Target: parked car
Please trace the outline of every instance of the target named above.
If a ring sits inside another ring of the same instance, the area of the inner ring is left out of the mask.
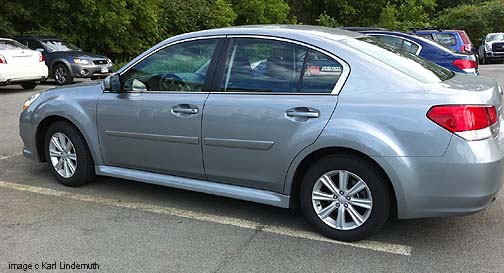
[[[15,39],[32,49],[42,52],[45,58],[46,63],[49,69],[50,76],[55,79],[56,83],[60,85],[69,84],[73,82],[74,78],[89,78],[94,79],[107,77],[113,70],[113,64],[111,60],[104,56],[86,52],[84,52],[75,46],[69,43],[53,37],[41,36],[17,36]]]
[[[456,73],[389,45],[376,38],[352,32],[323,27],[276,25],[272,26],[250,26],[208,30],[171,37],[149,49],[103,81],[52,89],[32,96],[25,103],[20,119],[20,134],[24,142],[23,155],[37,161],[46,161],[56,180],[65,185],[75,187],[92,181],[95,175],[116,177],[252,201],[285,208],[299,206],[307,219],[322,234],[338,240],[351,241],[362,239],[379,229],[391,214],[402,219],[472,214],[483,209],[493,201],[504,180],[504,131],[502,119],[503,92],[493,79]],[[255,72],[251,65],[261,61],[266,59],[264,70]],[[302,64],[296,61],[298,55],[304,55]]]
[[[25,89],[33,89],[36,87],[37,83],[46,79],[48,75],[48,69],[44,62],[44,56],[39,52],[31,50],[23,45],[11,39],[0,38],[0,86],[3,86],[13,84],[20,84]]]
[[[489,33],[486,37],[482,42],[479,48],[479,59],[482,64],[488,63],[490,61],[504,61],[504,33]]]
[[[427,29],[413,29],[413,34],[433,40],[446,46],[451,48],[455,51],[460,52],[465,52],[469,53],[473,52],[473,46],[469,37],[464,30],[445,30],[433,28]]]
[[[360,31],[361,33],[376,37],[385,42],[428,60],[455,72],[478,75],[478,63],[476,55],[467,53],[458,53],[431,40],[417,36],[393,31]]]

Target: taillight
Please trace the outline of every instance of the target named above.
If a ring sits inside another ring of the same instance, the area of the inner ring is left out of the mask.
[[[464,59],[457,59],[452,62],[452,64],[462,70],[467,73],[472,73],[476,72],[476,69],[477,65],[476,61]]]
[[[461,45],[460,52],[465,52],[466,49],[464,44],[462,47]]]
[[[43,54],[39,52],[39,62],[45,62],[45,58]]]
[[[490,129],[492,125],[496,124],[498,120],[496,108],[494,106],[484,105],[440,105],[438,106],[433,106],[427,113],[427,117],[431,120],[445,129],[467,140],[478,140],[491,137],[492,133]]]
[[[0,55],[0,64],[7,64],[7,62],[4,56],[2,55]]]

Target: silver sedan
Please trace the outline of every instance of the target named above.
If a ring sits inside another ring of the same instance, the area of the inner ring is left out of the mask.
[[[502,91],[494,80],[455,73],[415,56],[391,47],[371,37],[335,29],[305,26],[246,26],[202,31],[172,37],[149,49],[101,83],[93,82],[54,89],[29,97],[20,118],[20,134],[24,142],[24,156],[35,160],[47,162],[56,179],[64,185],[79,186],[92,181],[95,175],[111,176],[251,201],[285,208],[300,207],[309,222],[321,233],[337,240],[352,241],[362,239],[379,229],[390,216],[402,219],[470,214],[482,210],[491,203],[502,185],[504,168],[504,139],[502,115]]]

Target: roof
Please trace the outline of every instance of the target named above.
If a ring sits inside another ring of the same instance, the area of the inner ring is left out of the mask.
[[[54,40],[61,40],[58,38],[53,36],[39,35],[19,35],[14,37],[15,39],[24,38],[28,38],[41,40],[45,40],[49,39]]]
[[[248,25],[244,26],[238,26],[206,30],[184,34],[177,36],[186,38],[204,36],[233,35],[260,35],[282,37],[290,37],[302,35],[304,37],[320,38],[321,37],[327,38],[333,40],[339,40],[351,38],[361,37],[361,34],[340,29],[319,26],[303,25]]]

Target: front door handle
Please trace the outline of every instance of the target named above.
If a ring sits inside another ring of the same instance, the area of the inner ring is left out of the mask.
[[[177,116],[182,117],[187,117],[189,116],[198,114],[199,110],[197,106],[188,104],[179,104],[181,105],[177,105],[172,108],[172,113]]]
[[[178,113],[192,114],[196,114],[198,113],[198,109],[196,108],[188,108],[174,107],[173,110],[173,112]]]
[[[289,117],[296,119],[299,121],[304,121],[313,118],[319,118],[320,114],[318,110],[306,107],[295,107],[297,108],[293,108],[286,111],[286,115]]]
[[[317,112],[304,112],[288,111],[287,114],[287,116],[292,117],[296,117],[313,118],[317,118],[319,117],[319,113]]]

